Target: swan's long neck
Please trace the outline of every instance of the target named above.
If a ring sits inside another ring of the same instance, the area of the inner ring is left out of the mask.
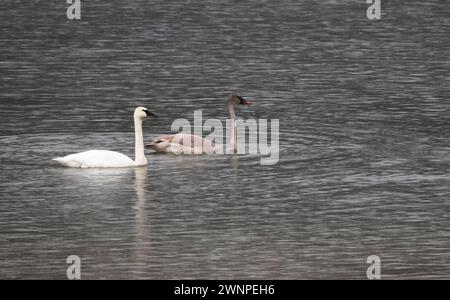
[[[142,124],[142,120],[141,120],[137,117],[134,118],[135,132],[135,161],[136,165],[140,166],[141,165],[147,165],[148,162],[145,156],[144,149],[143,137]]]
[[[236,118],[234,109],[234,105],[231,99],[228,102],[228,108],[230,119],[231,134],[230,135],[230,148],[233,153],[235,153],[236,149],[237,141],[236,122],[235,123]]]

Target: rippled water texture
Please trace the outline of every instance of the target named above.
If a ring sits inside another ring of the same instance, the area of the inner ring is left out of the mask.
[[[82,1],[82,20],[69,21],[66,17],[66,1],[2,1],[0,7],[0,278],[65,278],[69,254],[82,257],[82,278],[219,279],[251,279],[366,278],[367,256],[377,255],[381,257],[383,278],[450,278],[450,92],[449,88],[450,6],[444,1],[433,0],[404,2],[382,0],[382,20],[368,21],[365,1],[216,1],[143,1]],[[143,104],[161,117],[144,122],[145,139],[169,132],[174,118],[193,118],[193,110],[202,109],[204,118],[227,119],[226,96],[232,91],[255,100],[255,105],[237,110],[238,117],[280,119],[280,162],[273,166],[262,166],[258,155],[177,156],[148,153],[149,166],[136,169],[96,170],[64,169],[51,164],[50,158],[90,149],[110,149],[134,156],[133,108]]]

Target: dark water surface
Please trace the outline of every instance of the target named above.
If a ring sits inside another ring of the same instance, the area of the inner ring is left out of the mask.
[[[241,1],[143,1],[83,1],[81,21],[68,21],[65,1],[2,1],[0,7],[0,278],[66,278],[66,257],[77,254],[82,260],[82,278],[223,279],[365,278],[368,255],[381,256],[383,278],[450,278],[450,6],[444,1],[382,1],[382,20],[367,21],[365,1]],[[98,170],[65,169],[50,164],[50,158],[90,149],[110,149],[134,156],[132,111],[138,105],[145,105],[161,117],[144,123],[145,140],[168,132],[175,118],[193,118],[193,110],[202,108],[204,118],[227,118],[225,98],[232,91],[256,100],[253,107],[238,110],[239,117],[280,119],[280,162],[273,166],[261,166],[259,156],[173,156],[148,153],[149,166],[136,169]]]

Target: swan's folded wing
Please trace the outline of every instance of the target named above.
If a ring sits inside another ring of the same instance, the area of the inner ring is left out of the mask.
[[[202,137],[198,135],[192,134],[184,134],[180,133],[173,136],[171,142],[172,143],[180,144],[180,145],[191,148],[200,147],[202,146],[205,141],[206,140]]]

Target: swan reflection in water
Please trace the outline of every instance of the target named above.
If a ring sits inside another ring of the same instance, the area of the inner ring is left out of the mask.
[[[135,175],[135,191],[136,195],[135,216],[135,225],[136,235],[135,233],[134,255],[133,259],[135,262],[133,272],[137,273],[139,279],[147,273],[148,264],[146,263],[150,255],[149,250],[151,245],[151,240],[149,228],[146,224],[146,214],[145,210],[147,199],[146,187],[147,173],[147,167],[145,166],[134,169]]]
[[[133,168],[109,168],[97,169],[57,168],[53,169],[63,182],[64,189],[77,189],[78,197],[73,201],[61,203],[61,207],[64,212],[65,223],[76,223],[77,239],[80,249],[80,254],[87,259],[95,261],[97,265],[102,265],[106,268],[116,262],[115,252],[111,251],[111,247],[117,247],[127,253],[123,267],[126,269],[132,266],[131,271],[136,278],[144,278],[148,275],[149,257],[151,257],[151,237],[146,218],[149,196],[146,190],[148,171],[147,166]],[[86,244],[93,248],[88,251],[86,249]],[[96,230],[86,230],[87,227]]]

